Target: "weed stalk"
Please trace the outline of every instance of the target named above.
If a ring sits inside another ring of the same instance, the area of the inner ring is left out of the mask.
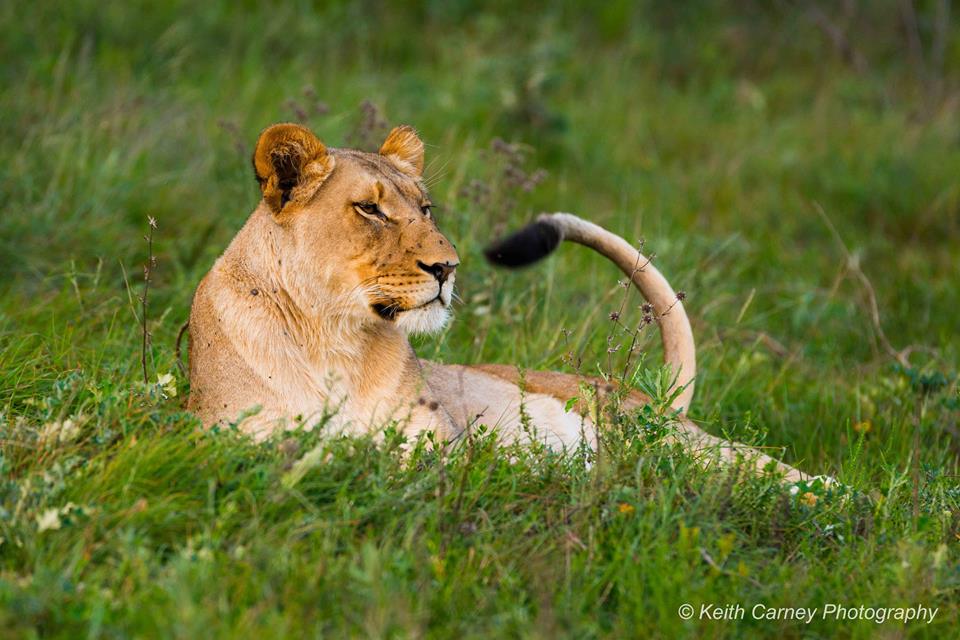
[[[144,279],[143,292],[140,297],[141,307],[141,331],[142,335],[141,350],[141,365],[144,384],[149,384],[147,360],[147,353],[151,338],[148,328],[148,296],[153,270],[156,266],[156,259],[153,252],[153,240],[154,232],[157,228],[157,223],[154,217],[148,216],[149,232],[143,237],[147,244],[148,259],[144,266]]]

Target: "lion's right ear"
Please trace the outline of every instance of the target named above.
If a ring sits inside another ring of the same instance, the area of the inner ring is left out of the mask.
[[[333,170],[335,161],[322,142],[307,128],[297,124],[285,123],[270,126],[260,134],[253,156],[254,170],[265,201],[275,215],[291,202],[304,204],[328,177]]]

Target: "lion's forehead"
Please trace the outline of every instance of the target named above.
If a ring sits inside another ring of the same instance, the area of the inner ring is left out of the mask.
[[[338,149],[334,151],[338,157],[343,158],[365,172],[370,179],[379,181],[403,199],[417,205],[426,197],[427,193],[424,183],[421,179],[415,178],[398,167],[390,159],[380,155],[349,149]]]

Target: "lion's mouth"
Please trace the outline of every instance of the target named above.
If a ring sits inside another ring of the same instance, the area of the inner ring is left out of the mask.
[[[372,309],[383,319],[390,321],[393,321],[401,310],[396,304],[386,304],[378,303],[372,305]]]
[[[393,321],[401,313],[426,308],[433,304],[439,302],[442,306],[444,303],[439,292],[438,295],[430,300],[414,307],[406,308],[402,308],[394,303],[388,304],[378,303],[371,305],[372,309],[383,319],[389,321]]]

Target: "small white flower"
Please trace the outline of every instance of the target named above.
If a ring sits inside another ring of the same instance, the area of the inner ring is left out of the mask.
[[[68,442],[74,440],[79,435],[80,431],[79,424],[72,419],[68,419],[62,423],[59,433],[59,438],[60,442]]]
[[[57,420],[45,424],[42,428],[39,435],[42,443],[57,443],[62,425],[61,421]]]
[[[157,379],[157,386],[160,387],[164,395],[168,397],[177,397],[177,386],[175,377],[170,373],[158,374]]]
[[[48,509],[41,514],[37,516],[36,521],[37,519],[38,532],[42,532],[48,530],[57,530],[61,528],[60,511],[59,509]]]

